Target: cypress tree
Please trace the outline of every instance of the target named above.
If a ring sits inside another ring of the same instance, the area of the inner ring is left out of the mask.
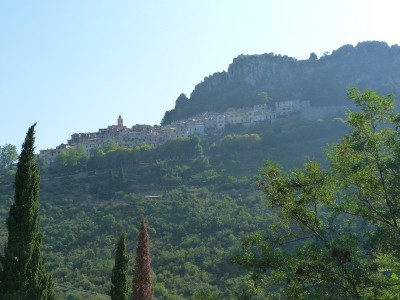
[[[54,299],[54,289],[51,276],[46,271],[44,267],[44,261],[41,254],[42,234],[39,229],[39,205],[38,198],[40,178],[34,155],[34,130],[36,123],[29,128],[26,136],[18,162],[14,185],[15,189],[14,200],[10,208],[9,215],[6,222],[8,231],[8,239],[4,251],[4,256],[0,256],[0,263],[1,267],[0,272],[0,284],[1,292],[0,299],[16,299],[43,300]]]
[[[129,258],[126,252],[126,234],[122,233],[120,237],[118,242],[117,247],[115,258],[115,263],[114,267],[112,271],[111,280],[111,286],[110,295],[112,300],[126,300],[128,296],[128,266]]]
[[[149,243],[149,236],[147,232],[145,221],[144,217],[142,215],[141,221],[141,225],[140,232],[138,238],[133,278],[133,300],[152,300],[153,297],[152,292],[151,264],[150,250]]]

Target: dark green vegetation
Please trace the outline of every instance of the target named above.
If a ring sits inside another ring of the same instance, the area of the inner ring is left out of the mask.
[[[41,210],[44,238],[44,251],[54,278],[57,297],[61,299],[106,299],[112,283],[126,282],[126,270],[117,275],[111,271],[121,253],[133,253],[138,239],[136,262],[148,254],[149,233],[153,274],[152,282],[154,299],[394,299],[400,298],[399,214],[400,148],[400,114],[395,114],[393,96],[384,97],[370,90],[361,93],[352,87],[347,94],[358,107],[358,112],[349,112],[346,126],[339,118],[308,122],[302,121],[296,116],[271,124],[263,124],[256,127],[235,127],[216,139],[194,137],[187,139],[171,141],[157,148],[145,146],[123,148],[110,144],[108,149],[97,149],[88,158],[80,148],[65,152],[52,167],[43,165]],[[1,216],[5,219],[12,192],[9,170],[1,174]],[[271,162],[261,170],[258,180],[254,178],[264,159],[278,160],[284,169]],[[336,142],[343,135],[339,143],[327,146],[325,161],[319,148],[327,142]],[[120,237],[120,250],[114,255],[116,241],[121,231],[127,231],[127,236]],[[143,222],[140,230],[135,226],[143,215],[147,216],[147,231]],[[149,264],[135,263],[135,269],[139,265],[151,270]],[[306,159],[305,153],[311,154],[317,161]],[[128,278],[134,278],[131,266],[128,270]],[[136,291],[129,286],[128,295]],[[5,231],[0,237],[5,243]]]
[[[122,233],[118,241],[116,253],[115,258],[115,263],[111,275],[111,284],[110,295],[112,300],[127,300],[128,296],[128,279],[129,257],[126,252],[126,234]]]
[[[45,300],[54,299],[54,294],[53,285],[51,277],[45,270],[43,258],[41,254],[42,239],[42,235],[39,229],[39,204],[38,200],[39,184],[39,171],[35,161],[34,152],[34,130],[35,124],[29,128],[22,149],[15,176],[15,189],[14,200],[10,208],[9,214],[6,221],[8,234],[7,241],[5,245],[4,252],[0,257],[0,299],[20,299]]]
[[[383,94],[392,93],[399,94],[400,75],[398,71],[400,67],[400,47],[396,45],[390,47],[384,42],[363,42],[354,47],[350,45],[343,46],[329,54],[318,58],[312,54],[308,60],[298,60],[285,56],[271,54],[253,55],[241,55],[234,59],[226,72],[219,72],[207,77],[197,85],[189,97],[182,94],[177,98],[175,108],[165,113],[162,124],[165,125],[177,120],[184,119],[206,111],[222,112],[233,107],[244,107],[262,103],[297,99],[310,100],[312,106],[341,105],[347,102],[345,92],[350,84],[357,85],[360,89],[371,88]]]
[[[256,299],[400,299],[399,267],[400,263],[399,243],[400,239],[399,215],[400,207],[400,134],[398,130],[400,123],[400,114],[394,112],[393,96],[384,97],[371,90],[366,90],[362,93],[352,87],[347,94],[361,110],[349,114],[347,122],[351,127],[351,131],[342,138],[340,143],[332,145],[326,151],[331,168],[324,170],[319,163],[313,161],[306,163],[302,169],[294,169],[284,172],[275,163],[269,163],[261,171],[259,183],[268,199],[267,203],[270,208],[279,210],[280,222],[254,234],[243,243],[243,253],[235,257],[234,261],[248,269],[249,288]]]
[[[400,116],[392,112],[392,97],[382,97],[369,90],[361,94],[352,88],[348,94],[363,111],[351,114],[346,126],[340,118],[326,117],[317,121],[305,121],[294,115],[271,124],[267,123],[247,128],[239,126],[230,127],[219,137],[200,137],[170,141],[157,148],[144,145],[126,149],[111,142],[103,148],[94,149],[89,158],[81,148],[71,148],[60,155],[52,167],[44,161],[38,161],[41,170],[40,205],[43,252],[54,279],[57,299],[109,299],[113,266],[117,266],[115,248],[121,232],[126,232],[126,253],[134,257],[140,217],[145,214],[150,242],[153,276],[154,299],[264,299],[268,296],[273,299],[399,299],[399,246],[398,211],[400,142],[398,132]],[[400,50],[398,46],[388,47],[385,43],[365,42],[354,47],[347,45],[319,59],[314,55],[303,61],[271,54],[237,57],[226,72],[213,74],[197,86],[189,98],[182,94],[177,100],[175,109],[165,113],[164,124],[207,111],[221,112],[233,107],[251,106],[260,103],[298,99],[311,101],[311,105],[344,104],[347,85],[353,83],[362,88],[371,87],[381,93],[398,92]],[[13,200],[15,171],[8,162],[0,172],[0,238],[0,250],[7,257],[7,240],[6,219]],[[132,295],[133,264],[128,267],[128,295]],[[327,159],[320,148],[328,143],[336,142],[344,135],[340,143],[328,146]],[[261,170],[258,186],[256,177],[265,160],[275,161]]]
[[[18,154],[15,145],[6,144],[1,147],[0,145],[0,169],[10,168],[10,167],[14,161],[15,162],[18,158]]]
[[[153,273],[153,290],[155,299],[232,299],[245,285],[242,280],[243,270],[230,262],[230,257],[238,251],[241,239],[275,221],[275,212],[264,206],[264,197],[255,183],[255,177],[266,159],[273,159],[287,167],[300,166],[311,157],[323,160],[321,146],[338,139],[346,130],[346,126],[340,121],[329,119],[312,122],[306,122],[294,117],[274,123],[247,128],[233,128],[225,136],[172,141],[158,148],[144,146],[128,149],[110,145],[109,149],[99,149],[89,158],[80,151],[68,152],[58,160],[54,168],[42,165],[40,202],[41,206],[41,226],[44,233],[43,249],[55,283],[56,293],[60,299],[104,299],[111,286],[111,271],[114,265],[115,247],[121,231],[127,231],[127,252],[133,259],[139,230],[140,216],[145,214],[149,233]],[[4,171],[0,178],[0,218],[5,221],[12,196],[11,175]],[[1,231],[0,243],[4,244],[6,232]],[[128,278],[132,278],[132,265],[128,269]]]

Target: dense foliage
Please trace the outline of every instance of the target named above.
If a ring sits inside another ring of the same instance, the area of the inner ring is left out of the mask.
[[[340,119],[327,118],[316,121],[305,121],[294,115],[274,123],[266,123],[251,127],[227,126],[223,136],[171,140],[156,148],[146,145],[127,148],[111,142],[87,155],[83,148],[73,147],[61,153],[52,166],[43,160],[37,162],[42,173],[40,213],[44,235],[39,231],[38,171],[33,159],[33,126],[28,133],[17,171],[11,168],[16,157],[0,158],[0,220],[8,226],[0,226],[0,245],[5,246],[0,261],[1,299],[26,299],[27,295],[39,299],[53,299],[53,285],[41,255],[41,243],[54,279],[57,299],[86,299],[131,298],[135,291],[130,283],[126,291],[126,278],[134,278],[133,268],[127,268],[128,254],[133,254],[136,238],[152,250],[152,289],[155,299],[400,299],[399,204],[400,115],[394,112],[393,96],[384,97],[370,90],[360,92],[352,87],[348,94],[360,111],[349,113],[346,124]],[[386,91],[398,82],[399,47],[368,41],[355,47],[347,45],[319,59],[314,55],[303,61],[271,54],[237,57],[226,72],[213,74],[197,86],[189,98],[182,94],[177,100],[175,109],[165,113],[163,124],[207,111],[223,112],[228,108],[295,99],[309,99],[313,105],[343,104],[342,92],[349,82]],[[146,235],[135,227],[143,214],[147,219]],[[319,147],[344,135],[341,141],[328,147],[324,157]],[[254,178],[265,159],[274,160],[261,170],[257,189]],[[15,198],[11,188],[15,178]],[[127,235],[116,239],[123,230]],[[23,198],[30,203],[21,206]]]
[[[67,163],[65,168],[57,164],[48,166],[42,164],[41,193],[41,222],[44,234],[43,247],[55,282],[56,294],[59,299],[105,299],[111,288],[110,282],[111,272],[115,262],[115,246],[121,231],[127,231],[126,252],[133,256],[139,231],[133,224],[140,224],[140,215],[146,215],[152,258],[154,299],[233,299],[245,289],[242,279],[243,271],[230,262],[230,258],[239,248],[241,238],[275,221],[275,212],[263,206],[261,193],[254,184],[254,177],[263,161],[268,158],[276,160],[288,167],[301,165],[310,156],[319,158],[323,156],[320,147],[328,141],[333,141],[345,131],[345,126],[340,122],[328,119],[315,122],[305,122],[294,117],[284,121],[247,128],[233,128],[226,136],[194,138],[187,140],[170,141],[165,147],[154,148],[145,145],[133,148],[120,147],[114,144],[102,149],[96,149],[85,158],[86,164],[73,164],[80,155],[71,154],[71,163]],[[12,202],[11,180],[13,176],[10,171],[0,172],[0,219],[5,220],[8,205]],[[238,141],[252,142],[255,147],[239,147]],[[5,234],[0,225],[0,244],[5,244]],[[130,266],[127,271],[130,284],[133,274]],[[129,295],[132,288],[129,284]]]
[[[330,169],[324,170],[319,163],[312,161],[305,164],[303,169],[295,169],[284,172],[275,163],[269,163],[261,172],[259,183],[267,197],[269,207],[279,209],[282,222],[270,227],[265,233],[258,232],[244,241],[242,254],[235,257],[234,261],[250,271],[248,277],[252,283],[249,287],[256,298],[287,299],[400,299],[400,253],[398,249],[400,237],[399,222],[400,196],[400,135],[398,130],[400,123],[400,115],[393,111],[394,104],[392,95],[384,97],[371,90],[366,90],[362,93],[351,87],[347,95],[359,108],[360,112],[349,112],[347,122],[351,127],[351,132],[344,136],[340,143],[329,146],[326,152],[330,163]]]
[[[0,145],[0,169],[10,168],[14,161],[16,161],[18,158],[18,154],[15,146],[16,145],[6,144],[1,147]]]

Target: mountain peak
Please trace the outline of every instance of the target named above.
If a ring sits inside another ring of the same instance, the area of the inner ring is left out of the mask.
[[[359,42],[356,46],[347,44],[342,46],[330,54],[326,53],[318,59],[312,52],[309,59],[300,60],[284,55],[269,53],[253,55],[240,55],[234,58],[227,71],[217,72],[204,78],[202,82],[196,85],[189,99],[182,93],[178,98],[174,109],[166,112],[162,121],[163,125],[204,112],[221,112],[230,108],[252,106],[260,103],[260,93],[267,93],[274,101],[281,101],[294,99],[309,100],[313,106],[335,105],[345,103],[346,99],[346,90],[349,85],[355,85],[361,89],[371,88],[380,93],[397,93],[400,85],[400,48],[397,44],[390,47],[386,42],[370,41]]]

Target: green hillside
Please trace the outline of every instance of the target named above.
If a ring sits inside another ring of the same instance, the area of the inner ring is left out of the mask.
[[[337,139],[347,128],[340,121],[332,120],[306,122],[295,117],[275,123],[248,128],[233,128],[223,136],[212,138],[194,138],[171,141],[157,148],[142,146],[134,148],[112,148],[107,152],[89,157],[72,151],[59,159],[55,166],[48,168],[42,165],[40,200],[41,206],[41,224],[45,237],[43,251],[54,279],[59,299],[106,299],[110,286],[110,277],[117,240],[122,230],[127,232],[127,247],[131,257],[130,273],[133,267],[133,256],[141,215],[146,216],[151,243],[154,277],[154,292],[156,299],[203,299],[201,295],[214,295],[214,299],[231,299],[244,287],[243,270],[231,263],[230,258],[239,251],[241,239],[275,221],[275,213],[265,207],[263,195],[255,184],[255,177],[266,159],[274,159],[286,167],[299,166],[310,157],[322,160],[322,146]],[[0,176],[0,221],[4,223],[12,197],[12,170]],[[5,242],[5,226],[1,226],[1,245]]]

